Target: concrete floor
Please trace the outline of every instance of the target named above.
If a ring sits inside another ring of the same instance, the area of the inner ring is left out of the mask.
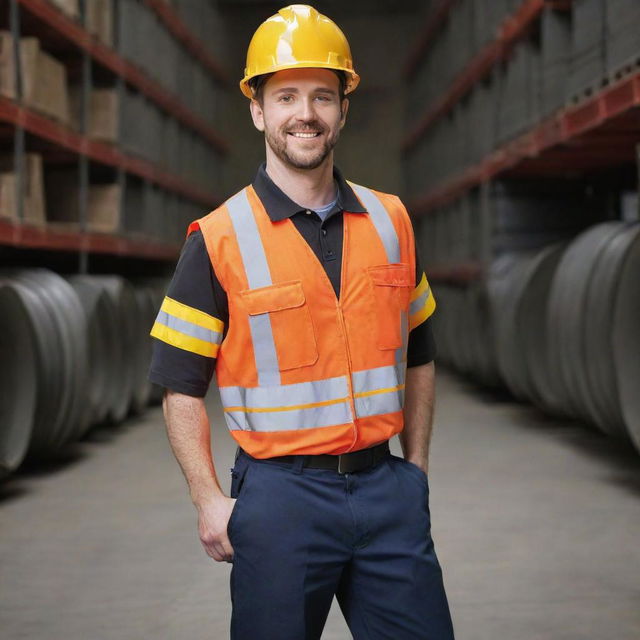
[[[430,480],[433,535],[443,568],[458,640],[638,640],[640,635],[640,458],[630,449],[579,426],[550,420],[531,409],[478,391],[450,375],[439,372],[437,422],[432,449]],[[182,640],[223,640],[228,637],[230,609],[228,590],[229,565],[207,559],[197,537],[195,511],[189,501],[186,486],[168,445],[160,409],[152,409],[145,417],[112,431],[100,430],[74,448],[64,462],[39,470],[25,470],[0,487],[0,637],[4,640]],[[213,423],[216,466],[226,490],[235,447],[220,420],[215,388],[208,398]],[[323,635],[324,640],[344,640],[351,637],[335,605]]]

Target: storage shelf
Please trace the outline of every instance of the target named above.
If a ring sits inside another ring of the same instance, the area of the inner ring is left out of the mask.
[[[85,51],[98,63],[124,79],[127,83],[134,87],[183,124],[203,137],[222,154],[228,153],[228,146],[225,140],[210,126],[195,114],[176,97],[149,78],[135,65],[127,61],[106,45],[101,42],[80,25],[46,0],[18,0],[21,6],[43,25],[43,37],[52,32],[57,36]]]
[[[410,204],[410,211],[416,215],[424,215],[457,199],[468,190],[495,177],[559,176],[604,169],[614,166],[635,162],[637,144],[640,138],[640,72],[636,72],[599,92],[579,105],[567,108],[540,123],[530,131],[506,144],[487,156],[478,164],[446,181],[440,186],[413,200]]]
[[[438,6],[429,14],[417,41],[413,47],[405,65],[403,75],[404,73],[405,80],[409,80],[415,73],[420,63],[424,57],[434,37],[448,17],[450,11],[457,0],[440,0]]]
[[[179,256],[180,247],[173,244],[159,242],[155,240],[125,238],[121,236],[65,230],[55,225],[50,225],[43,227],[37,227],[5,219],[0,219],[0,245],[25,248],[65,251],[85,251],[89,253],[97,253],[167,261],[174,261]]]
[[[5,97],[0,96],[0,122],[4,121],[23,128],[27,132],[62,148],[80,155],[85,155],[92,160],[105,165],[120,168],[131,174],[147,179],[161,187],[211,209],[221,201],[215,194],[209,193],[170,172],[165,171],[146,160],[125,154],[113,145],[91,140],[64,125],[24,107]]]
[[[532,26],[539,17],[546,4],[555,8],[567,8],[571,1],[565,0],[560,4],[543,0],[524,0],[515,13],[504,20],[495,40],[487,45],[477,54],[473,58],[464,70],[459,73],[443,96],[433,105],[429,105],[424,114],[405,137],[402,143],[402,149],[406,152],[415,146],[433,124],[449,112],[473,87],[484,79],[496,65],[505,60],[515,45],[526,36]],[[416,67],[418,61],[411,63]]]
[[[204,66],[208,69],[220,84],[224,86],[229,86],[230,82],[227,74],[218,63],[215,59],[205,48],[199,39],[193,36],[188,27],[180,17],[178,13],[168,4],[162,0],[144,0],[145,4],[157,14],[164,24],[167,29],[176,39],[182,43],[186,50]]]

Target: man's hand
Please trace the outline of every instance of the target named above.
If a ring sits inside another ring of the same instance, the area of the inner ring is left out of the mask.
[[[227,526],[236,500],[223,495],[211,499],[197,505],[198,515],[198,527],[200,540],[206,552],[210,557],[219,562],[223,561],[231,562],[233,557],[233,549],[227,535]]]

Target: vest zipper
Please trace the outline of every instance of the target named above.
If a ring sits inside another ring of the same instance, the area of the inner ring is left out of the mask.
[[[351,407],[354,438],[349,450],[354,446],[357,440],[356,414],[355,405],[355,400],[353,388],[352,374],[353,368],[345,322],[341,306],[337,301],[337,309],[340,320],[347,355],[348,373],[347,377],[349,393],[349,399]]]

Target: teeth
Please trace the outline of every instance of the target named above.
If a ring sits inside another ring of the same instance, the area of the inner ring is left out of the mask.
[[[313,133],[295,132],[291,132],[291,135],[301,138],[311,138],[315,137],[320,134],[318,133]]]

